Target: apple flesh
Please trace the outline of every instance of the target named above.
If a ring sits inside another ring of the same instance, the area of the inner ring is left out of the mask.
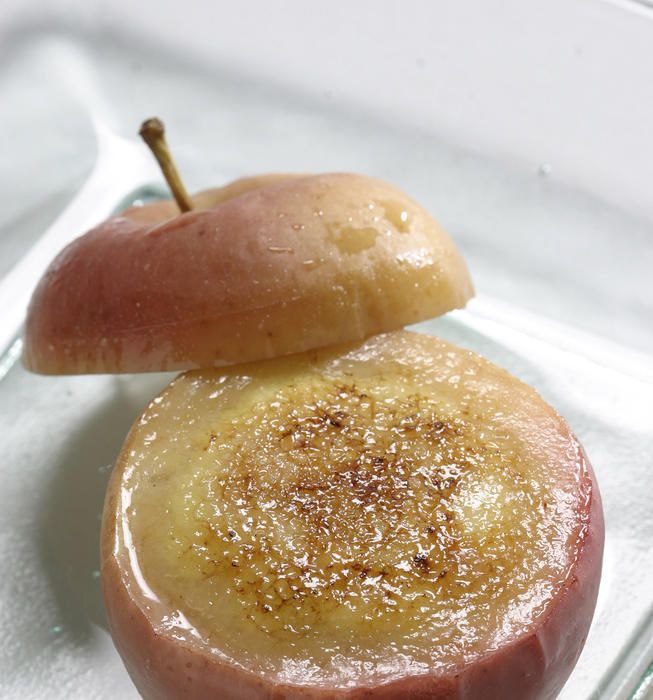
[[[565,421],[530,388],[475,354],[423,335],[397,331],[362,343],[225,369],[182,374],[151,404],[133,427],[110,479],[103,520],[102,578],[109,623],[114,640],[139,691],[146,698],[422,698],[547,699],[556,697],[581,651],[594,610],[601,569],[603,525],[599,494],[589,462]]]
[[[23,362],[29,370],[44,373],[134,372],[188,369],[258,360],[355,340],[441,314],[464,305],[473,293],[467,268],[451,239],[419,205],[388,183],[359,175],[334,174],[313,176],[265,176],[247,179],[196,196],[197,210],[174,216],[174,204],[163,203],[126,211],[73,242],[53,262],[34,292],[25,326]]]

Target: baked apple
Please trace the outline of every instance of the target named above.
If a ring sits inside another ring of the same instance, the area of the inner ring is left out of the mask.
[[[175,171],[158,122],[144,124],[144,135],[159,158],[176,200],[125,211],[73,242],[51,265],[34,293],[25,327],[24,365],[44,373],[124,372],[189,369],[153,400],[131,430],[110,478],[102,523],[102,580],[110,630],[131,677],[144,698],[381,698],[543,700],[556,697],[582,649],[596,603],[604,535],[600,499],[592,469],[568,424],[531,389],[479,356],[437,339],[397,329],[464,305],[473,292],[467,267],[452,241],[423,208],[386,182],[351,174],[257,176],[189,197]]]
[[[589,463],[566,423],[530,388],[473,353],[420,334],[397,332],[376,337],[363,344],[316,351],[264,362],[183,374],[153,401],[133,427],[115,467],[107,493],[102,532],[102,572],[108,617],[114,640],[139,691],[146,698],[529,698],[555,698],[582,649],[592,616],[600,577],[603,528],[599,496]]]

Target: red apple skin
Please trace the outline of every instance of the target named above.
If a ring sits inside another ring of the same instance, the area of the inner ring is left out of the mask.
[[[173,700],[184,698],[189,700],[292,699],[328,700],[332,698],[390,700],[554,700],[573,669],[584,645],[595,608],[601,572],[604,540],[604,524],[600,495],[591,465],[583,451],[584,470],[580,473],[589,494],[580,516],[585,526],[575,559],[565,582],[542,616],[512,642],[489,654],[446,675],[431,674],[405,677],[386,684],[346,689],[310,686],[280,685],[223,661],[203,650],[156,633],[146,616],[130,594],[114,554],[116,493],[112,493],[105,504],[102,564],[103,589],[109,625],[114,641],[134,683],[144,699]],[[117,486],[120,469],[116,468],[114,474]]]

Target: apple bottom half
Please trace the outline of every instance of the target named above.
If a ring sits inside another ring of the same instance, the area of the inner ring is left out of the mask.
[[[604,538],[604,525],[600,496],[592,468],[586,459],[586,477],[590,482],[590,500],[584,506],[587,528],[575,561],[557,595],[536,621],[519,636],[493,651],[452,671],[403,677],[387,683],[346,688],[283,684],[236,667],[218,658],[209,651],[196,648],[156,632],[124,583],[119,563],[112,551],[105,550],[102,575],[104,596],[110,630],[115,644],[135,685],[144,698],[161,700],[183,698],[202,700],[271,699],[275,700],[340,698],[350,700],[361,698],[415,700],[546,700],[555,698],[569,676],[583,648],[594,612],[601,573]],[[105,522],[103,528],[103,544],[107,544],[116,524]],[[104,518],[115,512],[109,502]]]

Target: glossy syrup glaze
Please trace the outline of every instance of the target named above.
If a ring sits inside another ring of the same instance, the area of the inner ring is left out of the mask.
[[[122,479],[122,528],[118,528],[117,551],[132,557],[131,569],[141,575],[140,594],[156,627],[184,638],[190,633],[209,648],[244,667],[285,682],[341,686],[394,679],[403,675],[451,668],[493,650],[528,629],[559,591],[583,538],[583,463],[580,449],[563,421],[529,388],[477,356],[434,339],[406,332],[378,337],[355,349],[314,353],[231,370],[187,373],[151,403],[130,438]]]

